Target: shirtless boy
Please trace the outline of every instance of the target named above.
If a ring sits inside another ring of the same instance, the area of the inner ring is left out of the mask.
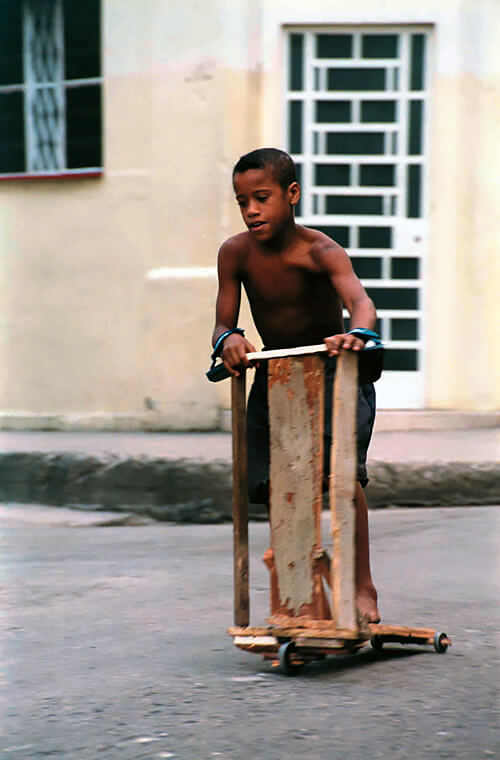
[[[266,348],[285,348],[325,342],[329,357],[334,357],[342,350],[361,351],[364,346],[363,335],[345,331],[342,314],[342,305],[348,310],[352,327],[373,330],[376,319],[375,307],[356,276],[345,250],[321,232],[296,224],[293,211],[301,196],[292,159],[285,152],[272,148],[254,150],[240,158],[233,170],[233,187],[247,230],[230,238],[221,246],[218,257],[219,287],[216,308],[216,323],[212,339],[214,347],[222,334],[236,329],[240,305],[241,285],[245,288],[256,327]],[[360,386],[358,408],[358,479],[355,496],[356,524],[356,600],[359,613],[369,622],[378,622],[377,594],[372,580],[369,553],[368,510],[363,488],[366,483],[366,451],[373,426],[375,407],[373,386]],[[248,404],[249,458],[260,457],[250,468],[249,476],[257,472],[257,482],[250,485],[250,499],[255,502],[266,502],[266,461],[260,455],[268,456],[267,427],[266,368],[257,369]],[[216,347],[226,367],[233,376],[249,364],[246,354],[257,349],[239,332],[230,332]]]

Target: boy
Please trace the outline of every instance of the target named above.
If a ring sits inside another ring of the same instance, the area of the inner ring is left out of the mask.
[[[221,246],[218,257],[219,287],[216,306],[216,322],[212,342],[230,373],[234,376],[250,364],[245,354],[256,350],[236,326],[240,307],[241,284],[245,288],[256,327],[267,349],[273,349],[325,343],[328,353],[325,401],[330,400],[330,416],[334,358],[341,350],[360,351],[364,346],[363,333],[345,332],[342,314],[342,304],[348,309],[353,328],[373,330],[376,319],[375,307],[354,272],[346,251],[322,233],[296,224],[293,211],[301,195],[294,164],[289,155],[272,147],[253,151],[241,157],[233,169],[233,184],[237,202],[248,231],[232,236]],[[366,453],[374,421],[375,407],[374,389],[371,384],[359,388],[358,409],[358,479],[355,497],[356,521],[356,602],[359,613],[367,622],[378,622],[377,594],[372,580],[369,556],[368,509],[362,486],[366,485]],[[257,369],[248,404],[249,492],[251,502],[266,503],[268,479],[267,367],[264,363]]]

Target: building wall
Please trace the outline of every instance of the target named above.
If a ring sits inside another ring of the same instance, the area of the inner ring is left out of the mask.
[[[430,235],[426,295],[426,407],[465,410],[494,410],[499,404],[496,302],[499,258],[496,234],[500,196],[496,124],[500,123],[499,69],[500,15],[496,0],[442,0],[437,10],[433,0],[353,0],[349,5],[329,0],[313,0],[306,12],[302,3],[229,0],[173,2],[158,0],[143,3],[103,0],[105,174],[101,179],[22,180],[0,184],[0,246],[3,288],[1,420],[5,426],[37,425],[208,429],[218,425],[221,409],[229,407],[228,384],[210,385],[203,376],[208,366],[216,287],[214,274],[195,277],[189,268],[214,267],[219,244],[242,227],[230,187],[231,168],[238,155],[260,145],[284,145],[283,62],[284,25],[291,24],[433,24],[434,40],[430,132]],[[239,324],[251,326],[246,304]],[[153,279],[151,273],[167,267],[162,277]]]
[[[491,349],[499,340],[499,321],[495,318],[493,301],[499,280],[499,245],[496,233],[499,218],[500,182],[498,176],[498,127],[500,112],[500,64],[497,53],[500,37],[500,10],[495,0],[444,0],[438,4],[430,0],[388,0],[384,2],[360,0],[347,4],[316,0],[304,10],[297,3],[294,11],[285,0],[264,4],[262,23],[262,60],[266,63],[263,75],[262,133],[267,143],[282,141],[283,43],[283,25],[358,24],[430,24],[433,29],[433,65],[431,89],[429,180],[429,242],[426,293],[426,374],[425,404],[426,408],[488,410],[498,409],[500,402],[500,361],[498,353]]]

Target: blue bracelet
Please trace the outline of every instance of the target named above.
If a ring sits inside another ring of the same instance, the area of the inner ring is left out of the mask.
[[[358,335],[362,338],[380,340],[380,336],[377,332],[364,328],[356,328],[349,330],[347,334],[351,334]]]
[[[214,345],[213,352],[211,356],[211,360],[215,363],[215,359],[219,356],[222,351],[224,341],[229,335],[234,334],[238,334],[244,337],[244,329],[236,327],[238,328],[230,329],[224,332],[219,336]]]

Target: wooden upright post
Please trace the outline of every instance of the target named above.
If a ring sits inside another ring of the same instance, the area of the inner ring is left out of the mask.
[[[231,382],[232,408],[232,443],[233,465],[233,533],[234,579],[234,620],[236,626],[249,626],[249,562],[248,539],[248,494],[246,416],[246,374],[243,370],[238,377],[233,377]]]
[[[338,356],[334,386],[333,418],[332,422],[333,440],[331,455],[330,484],[329,488],[331,512],[331,527],[333,542],[332,583],[333,618],[337,628],[355,631],[359,629],[355,599],[355,511],[354,504],[357,462],[356,450],[358,378],[358,355],[351,351],[342,351]]]
[[[270,505],[271,545],[276,573],[278,598],[272,614],[290,617],[306,616],[312,619],[325,617],[321,578],[314,571],[313,559],[321,544],[322,475],[323,439],[323,390],[324,374],[322,358],[315,356],[270,359],[269,364],[270,475]]]

